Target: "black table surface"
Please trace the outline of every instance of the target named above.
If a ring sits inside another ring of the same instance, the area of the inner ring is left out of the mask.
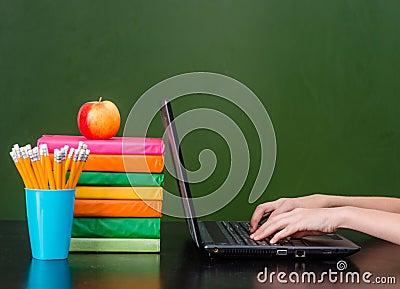
[[[144,288],[148,289],[167,288],[312,288],[398,288],[400,281],[400,246],[395,245],[354,231],[341,231],[340,233],[351,239],[362,247],[360,252],[343,260],[325,259],[310,260],[306,259],[217,259],[211,260],[195,248],[184,222],[163,222],[161,229],[161,254],[79,253],[70,253],[68,260],[54,261],[40,261],[32,259],[26,222],[20,221],[0,221],[0,288],[51,288],[55,289],[74,288]],[[339,260],[347,268],[342,271],[337,268]]]

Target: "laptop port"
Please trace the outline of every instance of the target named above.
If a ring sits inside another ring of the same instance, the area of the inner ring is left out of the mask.
[[[276,255],[287,255],[287,250],[283,249],[279,249],[276,251]]]
[[[332,250],[327,249],[323,249],[325,250],[322,250],[322,254],[332,254]]]
[[[295,250],[295,257],[299,257],[300,258],[305,257],[305,250]]]

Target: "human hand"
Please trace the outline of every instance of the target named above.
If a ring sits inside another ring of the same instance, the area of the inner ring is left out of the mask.
[[[283,213],[288,212],[296,208],[321,208],[329,206],[329,200],[332,196],[317,194],[307,196],[295,198],[281,198],[277,200],[271,202],[267,202],[259,205],[255,210],[252,216],[250,223],[250,233],[254,233],[258,227],[260,221],[268,216],[271,218],[275,216]]]
[[[279,214],[274,214],[274,216],[270,216],[267,221],[254,232],[250,237],[255,240],[260,240],[265,238],[268,236],[275,234],[270,242],[275,243],[284,238],[289,237],[302,237],[306,235],[317,235],[335,232],[339,226],[336,212],[336,208],[321,208],[315,209],[301,208],[297,208],[290,211]]]

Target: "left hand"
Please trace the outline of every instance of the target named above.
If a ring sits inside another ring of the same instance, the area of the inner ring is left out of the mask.
[[[294,237],[299,238],[308,235],[318,235],[335,232],[338,228],[338,225],[336,219],[335,208],[321,208],[315,209],[297,208],[287,212],[285,212],[271,217],[250,236],[253,240],[260,240],[265,238],[268,236],[275,234],[271,240],[273,244],[286,237]]]

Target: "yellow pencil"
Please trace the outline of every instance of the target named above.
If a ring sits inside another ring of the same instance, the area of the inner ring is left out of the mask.
[[[71,181],[70,188],[74,188],[75,186],[76,181],[76,177],[80,169],[81,163],[84,158],[85,154],[85,151],[87,147],[84,143],[80,143],[80,147],[78,158],[76,163],[75,170],[72,177]]]
[[[44,189],[44,184],[43,186],[42,180],[40,175],[40,171],[37,164],[37,161],[32,162],[31,160],[32,167],[37,180],[39,187],[37,188],[42,189]]]
[[[44,166],[43,166],[39,157],[39,151],[38,147],[36,147],[33,149],[34,155],[38,169],[40,178],[41,178],[42,185],[42,189],[48,189],[47,175],[46,175]]]
[[[54,180],[53,169],[51,166],[50,155],[49,157],[49,153],[47,150],[47,154],[44,159],[46,166],[47,177],[49,178],[50,189],[55,190],[56,188],[56,184]]]
[[[33,188],[33,184],[26,168],[22,157],[21,150],[18,144],[15,144],[12,149],[12,150],[17,158],[18,161],[20,165],[21,169],[26,177],[28,184],[29,187],[27,188]]]
[[[73,148],[71,148],[68,154],[68,157],[67,158],[65,167],[66,171],[70,170],[72,160],[74,152],[75,149]]]
[[[74,150],[74,154],[72,159],[71,168],[68,181],[66,187],[67,189],[71,189],[72,188],[72,184],[74,180],[74,176],[77,168],[77,163],[79,155],[80,150],[79,147],[78,148]]]
[[[53,163],[54,177],[55,185],[55,189],[58,189],[58,166],[57,161],[58,149],[55,149],[54,152],[54,159]]]
[[[50,187],[50,189],[55,190],[56,188],[55,182],[54,180],[53,171],[50,158],[48,149],[47,144],[43,144],[43,152],[45,167],[46,172],[48,180]]]
[[[73,157],[75,149],[73,148],[71,148],[68,154],[68,156],[65,163],[65,178],[66,176],[68,171],[70,170]],[[65,187],[67,190],[69,187],[68,182],[64,181]]]
[[[40,163],[43,170],[44,178],[44,183],[46,184],[46,188],[48,188],[49,182],[49,178],[47,172],[45,157],[45,152],[43,144],[41,144],[39,148],[40,156]]]
[[[35,157],[33,152],[32,149],[29,149],[28,152],[29,157],[34,173],[39,186],[38,189],[44,189],[44,187],[40,173],[37,162],[36,157]]]
[[[62,188],[61,163],[61,155],[59,150],[55,148],[54,153],[54,173],[55,171],[54,177],[55,175],[56,189],[58,190]]]
[[[57,179],[58,185],[58,189],[62,189],[62,173],[63,169],[62,164],[62,154],[60,150],[59,149],[58,158],[57,156],[58,170],[58,174]]]
[[[89,156],[90,152],[90,150],[86,149],[85,152],[83,159],[82,159],[76,174],[74,178],[74,182],[72,187],[76,187],[85,164]]]
[[[59,150],[58,160],[59,164],[59,176],[58,174],[59,182],[59,188],[57,189],[62,189],[63,187],[62,181],[63,179],[63,153],[62,151],[64,150]]]
[[[34,175],[38,185],[39,186],[35,188],[37,189],[41,189],[42,185],[39,177],[37,169],[36,164],[32,162],[32,151],[29,147],[28,149],[28,144],[26,147],[27,153],[29,157],[28,159],[32,168],[33,168]]]
[[[48,189],[47,183],[43,166],[42,167],[41,162],[39,156],[39,151],[37,146],[32,149],[32,151],[33,157],[36,164],[42,189]]]
[[[16,158],[18,165],[20,168],[22,172],[25,177],[27,188],[33,188],[33,186],[25,167],[23,163],[21,158],[22,158],[20,150],[18,145],[14,145],[14,146],[12,149],[12,151],[14,155]]]
[[[74,159],[73,167],[74,167],[73,171],[71,171],[70,177],[69,188],[71,189],[75,187],[75,184],[76,176],[79,170],[81,162],[82,161],[84,157],[85,151],[84,149],[80,149],[79,152],[77,159]]]
[[[43,167],[45,168],[45,164],[44,153],[43,147],[44,148],[43,144],[42,143],[39,147],[40,159],[40,161]]]
[[[60,157],[59,155],[60,161],[60,177],[61,181],[60,182],[60,189],[63,189],[65,185],[64,184],[64,179],[65,175],[64,173],[65,169],[64,152],[64,148],[61,148],[60,151]]]
[[[51,164],[50,157],[48,154],[46,157],[45,155],[45,160],[46,172],[48,177],[50,188],[50,189],[54,190],[55,188],[55,182],[53,174],[52,166]]]
[[[33,189],[38,189],[39,187],[39,185],[36,178],[27,152],[26,147],[21,147],[20,150],[22,157],[22,162],[25,167],[25,168],[28,173],[32,186]]]
[[[61,151],[62,151],[62,166],[61,164],[62,170],[62,189],[65,189],[66,187],[66,178],[67,170],[66,165],[67,155],[69,147],[68,145],[65,145]]]
[[[23,172],[21,164],[18,160],[14,153],[12,152],[9,153],[14,162],[15,165],[20,175],[23,180],[24,184],[26,188],[30,188],[30,184],[28,182],[26,177],[25,172]]]

